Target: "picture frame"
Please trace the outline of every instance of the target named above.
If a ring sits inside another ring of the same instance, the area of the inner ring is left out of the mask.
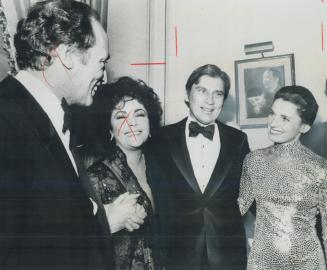
[[[269,57],[266,57],[235,61],[235,84],[237,108],[237,122],[241,128],[262,128],[267,127],[267,119],[272,103],[274,94],[283,86],[295,84],[295,65],[294,54],[287,54]]]

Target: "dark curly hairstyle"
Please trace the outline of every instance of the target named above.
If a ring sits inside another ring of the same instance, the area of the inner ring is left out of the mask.
[[[16,49],[16,56],[18,65],[20,69],[31,68],[35,70],[40,70],[45,66],[50,66],[52,58],[51,51],[61,44],[67,45],[77,49],[82,53],[84,53],[95,44],[95,37],[92,26],[92,19],[98,20],[97,14],[87,5],[83,3],[70,0],[53,0],[51,1],[44,1],[36,3],[29,11],[27,17],[19,21],[17,27],[17,31],[14,37],[14,42]]]
[[[286,101],[290,102],[297,106],[297,109],[302,122],[311,126],[315,120],[317,112],[319,107],[312,93],[307,88],[300,86],[294,85],[292,86],[287,86],[283,87],[278,91],[276,93],[274,97],[274,101],[278,99],[282,99]]]
[[[193,85],[198,83],[200,78],[205,75],[209,76],[213,78],[221,78],[224,84],[224,101],[228,96],[230,88],[230,79],[227,73],[223,71],[218,67],[216,65],[210,64],[206,64],[194,70],[188,79],[186,85],[186,90],[188,94],[189,94]]]
[[[129,77],[124,76],[120,78],[114,83],[102,85],[100,90],[98,90],[102,92],[97,95],[98,99],[101,99],[101,103],[95,100],[95,104],[100,104],[102,113],[106,113],[106,117],[110,126],[110,121],[112,113],[116,106],[122,101],[126,98],[130,98],[136,100],[144,106],[148,114],[149,121],[150,125],[150,133],[154,134],[153,131],[160,127],[160,123],[162,114],[162,110],[158,95],[154,91],[151,87],[147,86],[142,80],[135,80]]]

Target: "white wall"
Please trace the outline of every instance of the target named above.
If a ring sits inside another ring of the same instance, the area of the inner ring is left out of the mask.
[[[159,0],[133,0],[133,3],[129,0],[109,0],[108,5],[108,32],[110,44],[110,50],[111,58],[107,67],[109,80],[112,81],[121,76],[129,76],[143,80],[155,89],[161,100],[164,101],[165,75],[165,65],[152,65],[132,66],[133,63],[141,63],[164,62],[165,60],[165,1]]]
[[[148,72],[146,66],[134,67],[129,64],[140,62],[148,62],[149,52],[148,40],[149,38],[149,13],[148,0],[134,0],[132,5],[130,0],[110,0],[108,3],[108,31],[111,58],[108,65],[109,71],[109,78],[111,80],[124,75],[140,78],[147,81],[148,79]]]
[[[327,73],[327,48],[322,52],[321,43],[321,23],[324,22],[327,30],[327,3],[319,1],[305,0],[204,0],[167,0],[167,31],[166,38],[167,52],[165,105],[166,105],[165,115],[166,123],[172,123],[184,117],[188,111],[183,102],[185,95],[185,84],[188,77],[195,68],[203,64],[212,63],[218,65],[230,75],[232,83],[230,97],[226,102],[222,118],[231,124],[237,126],[235,114],[236,105],[235,98],[234,60],[250,59],[244,54],[243,49],[244,44],[266,41],[273,41],[275,48],[274,53],[264,54],[268,56],[295,53],[295,61],[296,83],[307,87],[313,92],[318,101],[320,108],[317,121],[327,121],[327,99],[323,92]],[[259,148],[269,144],[266,134],[266,129],[247,129],[251,148]],[[175,57],[175,48],[174,27],[178,27],[179,39],[179,56]],[[254,58],[259,56],[254,54]]]

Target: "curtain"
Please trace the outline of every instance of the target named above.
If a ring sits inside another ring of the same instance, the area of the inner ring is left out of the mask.
[[[3,5],[2,0],[0,0],[0,34],[1,41],[0,43],[2,47],[1,54],[1,61],[3,61],[5,57],[7,58],[7,62],[9,66],[9,70],[8,71],[12,74],[16,74],[17,70],[14,54],[14,53],[11,46],[12,46],[10,41],[11,39],[8,29],[8,23],[5,14]],[[3,74],[0,75],[3,77]],[[5,70],[1,71],[4,72],[4,71]]]

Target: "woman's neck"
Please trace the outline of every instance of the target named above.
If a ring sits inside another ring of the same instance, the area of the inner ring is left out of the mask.
[[[127,162],[129,166],[136,166],[140,164],[143,160],[143,153],[141,149],[135,150],[131,150],[121,149],[124,153],[126,156]]]
[[[279,143],[275,143],[275,145],[285,145],[283,146],[289,145],[293,145],[301,143],[300,140],[300,136],[301,135],[297,136],[293,139],[287,142]]]

